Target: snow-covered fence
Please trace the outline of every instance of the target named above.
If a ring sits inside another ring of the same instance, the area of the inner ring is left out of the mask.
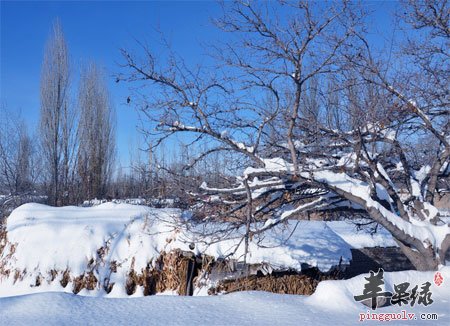
[[[86,200],[80,205],[83,207],[92,207],[100,205],[105,203],[110,202],[117,204],[143,205],[156,208],[180,208],[182,205],[178,199],[168,198],[135,198],[113,199],[100,199],[94,198],[96,199]]]

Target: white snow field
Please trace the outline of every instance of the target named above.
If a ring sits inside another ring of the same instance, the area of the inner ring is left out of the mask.
[[[445,267],[440,270],[445,281],[438,287],[433,282],[434,272],[399,272],[385,273],[384,277],[386,290],[393,291],[393,284],[408,282],[413,286],[422,284],[427,281],[432,283],[430,289],[433,302],[426,307],[422,304],[383,307],[372,310],[354,300],[352,296],[362,294],[366,275],[360,275],[351,279],[342,281],[324,281],[320,283],[315,293],[310,296],[283,295],[264,292],[241,292],[217,296],[201,297],[164,296],[160,295],[137,298],[124,298],[116,299],[100,297],[88,297],[65,293],[46,293],[0,298],[0,325],[301,325],[349,325],[386,323],[394,325],[450,325],[450,267]],[[367,320],[369,312],[371,319],[374,312],[380,321]],[[438,320],[425,321],[420,318],[431,318]],[[396,320],[405,316],[408,320]],[[359,321],[364,318],[363,323]]]
[[[191,241],[196,243],[194,252],[220,257],[227,255],[233,246],[239,242],[239,235],[209,246],[196,242],[195,235],[178,223],[187,217],[178,209],[155,209],[134,205],[106,203],[93,207],[68,207],[56,208],[38,204],[26,204],[13,211],[7,221],[7,243],[0,243],[0,247],[5,246],[0,257],[0,300],[0,325],[186,325],[297,325],[303,323],[322,325],[348,325],[361,324],[360,319],[373,323],[366,314],[377,313],[378,318],[389,319],[405,316],[413,319],[392,321],[396,325],[423,325],[422,313],[435,314],[439,320],[427,323],[435,325],[450,325],[450,267],[441,267],[443,282],[439,287],[433,282],[435,273],[413,271],[384,273],[385,290],[394,292],[394,284],[410,282],[408,291],[416,285],[420,287],[425,282],[430,282],[433,303],[426,307],[422,304],[383,307],[374,311],[354,300],[353,296],[363,294],[367,275],[360,275],[348,280],[321,282],[312,296],[301,296],[274,294],[263,292],[243,292],[214,296],[200,296],[206,293],[205,289],[197,289],[194,297],[160,295],[144,297],[141,287],[130,297],[125,292],[126,277],[130,269],[141,270],[161,252],[177,248],[188,251]],[[301,262],[326,270],[340,262],[350,260],[350,247],[393,245],[393,239],[383,230],[375,236],[356,230],[353,224],[345,222],[289,221],[291,228],[279,227],[268,232],[261,243],[267,248],[257,247],[255,238],[250,246],[249,262],[266,262],[277,268],[301,269]],[[101,286],[91,291],[84,289],[75,296],[72,292],[72,283],[63,288],[60,281],[65,270],[76,276],[92,270],[101,283],[108,278],[115,283],[112,292],[106,293]],[[111,273],[109,264],[117,261],[117,273]],[[233,257],[242,259],[242,248]],[[59,271],[51,282],[51,270]],[[41,279],[40,285],[36,287],[36,277]]]

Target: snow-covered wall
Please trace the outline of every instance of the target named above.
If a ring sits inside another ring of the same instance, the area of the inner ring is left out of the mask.
[[[109,296],[124,296],[127,277],[131,270],[140,273],[149,266],[155,266],[155,262],[162,252],[170,252],[176,249],[216,257],[228,257],[243,261],[244,247],[242,243],[233,255],[232,253],[242,238],[239,230],[226,239],[207,245],[196,236],[185,229],[180,221],[185,218],[181,211],[176,209],[156,209],[143,206],[124,204],[105,203],[94,207],[76,207],[72,206],[57,208],[39,204],[26,204],[13,211],[7,221],[7,242],[0,256],[0,296],[33,292],[50,291],[72,291],[74,278],[78,276],[92,274],[99,282],[91,292],[84,290],[80,294],[97,294],[104,291],[103,286],[106,282],[115,284]],[[269,231],[261,238],[252,238],[249,248],[248,263],[268,263],[275,269],[293,269],[300,270],[303,263],[314,266],[326,271],[341,261],[345,263],[349,261],[352,238],[348,230],[339,225],[316,221],[289,221]],[[353,239],[353,246],[370,243],[370,236],[366,235],[364,239],[359,236]],[[68,284],[63,288],[60,282],[69,275]],[[372,238],[372,244],[384,242],[382,238]],[[189,248],[192,243],[196,245],[194,249]],[[135,295],[140,295],[143,291],[137,291]]]

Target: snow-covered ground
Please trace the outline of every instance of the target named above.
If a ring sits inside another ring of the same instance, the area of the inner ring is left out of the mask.
[[[367,319],[367,313],[376,313],[378,318],[389,319],[393,325],[423,325],[424,321],[420,317],[432,317],[424,314],[437,314],[438,320],[425,322],[425,324],[450,325],[450,267],[440,269],[445,282],[438,287],[433,282],[434,272],[401,272],[385,273],[385,282],[386,290],[393,291],[393,285],[407,281],[414,285],[428,281],[432,283],[430,290],[433,303],[427,306],[416,304],[412,307],[408,305],[378,308],[374,311],[355,301],[352,296],[361,294],[365,285],[364,274],[345,281],[325,281],[320,283],[318,288],[312,296],[281,295],[263,292],[242,292],[225,295],[206,297],[154,296],[138,298],[127,298],[115,299],[100,297],[86,297],[63,293],[46,293],[0,298],[0,325],[159,325],[297,325],[301,324],[326,325],[349,325],[362,324],[358,321],[363,318]],[[405,316],[411,320],[391,320]],[[365,323],[375,324],[379,322],[365,320]]]
[[[189,244],[197,239],[178,222],[186,218],[179,209],[153,209],[143,206],[106,203],[91,208],[73,207],[55,208],[38,204],[26,204],[15,210],[7,220],[8,242],[0,258],[0,271],[10,270],[10,275],[0,275],[0,325],[80,325],[153,324],[182,325],[186,324],[213,325],[295,325],[302,323],[353,325],[377,312],[378,318],[393,319],[404,312],[411,320],[397,321],[393,324],[422,325],[421,313],[437,314],[438,320],[435,325],[450,325],[450,267],[441,268],[443,283],[438,286],[433,282],[435,273],[413,271],[384,273],[385,290],[394,292],[396,284],[410,282],[408,291],[429,281],[433,303],[426,307],[422,304],[384,307],[373,311],[355,300],[353,296],[363,294],[367,275],[360,275],[348,280],[321,282],[313,295],[308,297],[257,292],[243,292],[224,295],[187,297],[160,295],[144,297],[141,288],[131,297],[126,295],[124,285],[127,274],[131,268],[139,271],[162,252],[178,248],[189,252]],[[383,228],[374,236],[356,229],[352,223],[344,222],[290,221],[288,225],[281,226],[267,233],[264,239],[251,239],[249,262],[266,262],[277,268],[301,268],[301,262],[327,269],[342,259],[350,259],[350,248],[394,245],[391,237]],[[72,284],[62,287],[60,281],[66,269],[75,276],[92,270],[100,280],[109,279],[116,284],[108,295],[99,285],[95,290],[83,290],[77,295],[72,294]],[[232,237],[209,246],[196,241],[194,252],[223,258],[239,241],[239,237]],[[111,262],[116,262],[118,272],[110,273]],[[53,281],[49,282],[52,270],[58,271]],[[242,260],[242,248],[233,256]],[[37,276],[41,279],[40,286],[35,286]],[[258,240],[263,247],[255,245]]]

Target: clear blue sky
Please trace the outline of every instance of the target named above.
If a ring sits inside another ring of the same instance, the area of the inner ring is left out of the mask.
[[[133,38],[144,40],[157,47],[155,29],[161,30],[171,42],[174,47],[189,61],[195,62],[204,52],[199,44],[220,37],[210,23],[210,17],[219,15],[220,9],[216,2],[209,1],[195,2],[190,1],[140,2],[65,2],[25,2],[1,1],[1,63],[0,101],[7,106],[9,110],[19,110],[32,131],[37,125],[39,112],[39,85],[41,64],[45,45],[52,23],[56,17],[60,18],[69,48],[72,65],[72,72],[74,87],[73,101],[75,101],[76,82],[81,62],[88,60],[96,60],[105,70],[113,103],[117,112],[117,141],[119,158],[123,164],[127,164],[130,143],[137,139],[136,127],[139,119],[132,106],[126,105],[126,99],[129,93],[127,83],[115,84],[113,75],[121,71],[117,63],[121,62],[119,48],[133,48],[135,44]],[[376,10],[375,19],[380,29],[385,29],[390,19],[389,15],[395,3],[383,1],[369,4]]]

